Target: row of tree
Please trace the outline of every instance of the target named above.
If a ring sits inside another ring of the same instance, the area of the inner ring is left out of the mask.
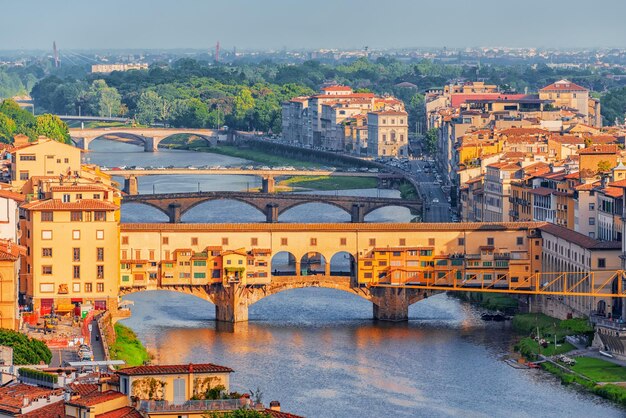
[[[58,116],[49,114],[40,115],[36,117],[28,111],[23,109],[14,101],[10,99],[6,99],[0,103],[0,142],[7,143],[13,143],[14,136],[21,134],[28,136],[31,141],[37,139],[38,136],[45,136],[60,142],[66,143],[70,143],[70,139],[68,127]]]

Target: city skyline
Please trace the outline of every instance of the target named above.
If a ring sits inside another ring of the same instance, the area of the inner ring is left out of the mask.
[[[532,0],[523,8],[505,7],[495,0],[462,1],[454,0],[445,4],[425,4],[401,0],[384,8],[369,0],[359,3],[358,10],[352,2],[322,0],[313,10],[304,4],[282,0],[271,0],[261,3],[239,0],[221,4],[183,1],[172,4],[162,1],[139,0],[130,3],[113,0],[101,5],[71,0],[46,2],[46,7],[24,7],[23,3],[4,4],[5,20],[0,28],[0,50],[30,49],[47,50],[54,39],[62,49],[170,49],[183,48],[212,49],[218,39],[225,48],[236,46],[243,49],[311,49],[318,48],[357,49],[366,46],[375,49],[386,49],[420,47],[478,47],[603,48],[622,47],[626,34],[626,28],[621,25],[620,18],[626,10],[626,4],[615,0],[600,0],[595,9],[613,11],[602,16],[590,15],[585,9],[572,7],[570,2],[559,0],[548,3]],[[347,31],[344,26],[354,24],[355,19],[364,24]],[[36,31],[25,30],[25,25],[36,27]],[[105,22],[99,27],[93,22]],[[233,16],[228,20],[219,16]],[[471,22],[484,22],[478,26]]]

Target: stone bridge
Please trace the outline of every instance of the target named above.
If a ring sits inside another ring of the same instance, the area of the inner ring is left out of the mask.
[[[70,136],[73,142],[78,147],[88,151],[91,142],[96,139],[102,137],[113,140],[143,144],[145,152],[151,152],[156,151],[161,141],[173,135],[182,134],[194,135],[203,138],[209,145],[214,144],[218,141],[218,137],[219,131],[210,129],[162,128],[141,128],[114,127],[110,128],[76,129],[69,129]]]
[[[124,197],[123,203],[137,203],[152,206],[167,215],[170,223],[180,223],[182,215],[194,207],[205,202],[215,200],[235,200],[251,205],[266,215],[266,222],[277,222],[280,215],[291,208],[308,203],[326,203],[340,208],[351,215],[351,223],[363,223],[366,215],[377,209],[388,206],[396,206],[405,207],[418,214],[422,213],[422,201],[387,198],[320,195],[310,194],[232,192],[214,191],[212,192],[179,193],[133,195]]]
[[[264,298],[287,290],[311,287],[326,288],[344,291],[365,299],[373,303],[373,318],[378,320],[393,321],[403,321],[408,319],[408,307],[434,293],[418,289],[392,288],[382,288],[358,286],[353,278],[324,275],[312,275],[308,276],[272,276],[271,283],[264,285],[242,285],[238,284],[224,285],[220,284],[204,285],[162,285],[156,281],[145,286],[124,287],[120,288],[120,295],[152,290],[166,290],[189,294],[207,300],[215,305],[216,313],[216,320],[233,323],[248,320],[248,310],[250,306]]]

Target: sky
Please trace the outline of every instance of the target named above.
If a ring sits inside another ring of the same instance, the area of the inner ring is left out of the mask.
[[[35,49],[50,49],[54,40],[61,49],[159,49],[185,48],[212,49],[218,39],[224,48],[253,49],[274,49],[361,48],[367,45],[372,49],[415,47],[447,47],[451,48],[485,46],[564,48],[626,47],[626,1],[621,0],[382,0],[0,0],[0,50]]]

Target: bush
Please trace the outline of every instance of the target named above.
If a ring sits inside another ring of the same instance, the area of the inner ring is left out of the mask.
[[[18,332],[6,329],[0,329],[0,345],[7,346],[13,348],[13,361],[15,365],[34,364],[42,363],[49,364],[52,358],[52,354],[48,347],[42,341],[27,337],[27,336]]]
[[[110,355],[112,359],[119,359],[125,361],[127,366],[135,366],[142,365],[151,358],[150,357],[146,349],[136,335],[130,328],[118,323],[117,322],[114,326],[116,337],[115,343],[109,347]]]
[[[19,368],[18,371],[19,375],[27,378],[34,379],[46,382],[54,383],[58,383],[58,375],[44,372],[39,370],[27,368]]]

